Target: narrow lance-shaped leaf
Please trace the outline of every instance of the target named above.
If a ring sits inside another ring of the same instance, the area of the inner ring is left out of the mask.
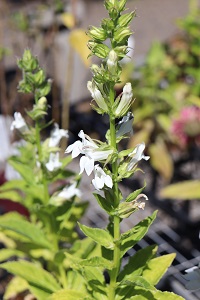
[[[155,211],[152,215],[146,218],[140,222],[135,226],[131,229],[125,233],[121,235],[121,257],[140,240],[142,239],[147,232],[151,224],[152,224],[156,217],[157,211]]]
[[[94,241],[102,246],[103,246],[108,249],[114,249],[114,243],[113,238],[109,233],[109,232],[103,229],[95,228],[91,228],[86,226],[79,223],[78,223],[80,228],[84,234],[94,240]]]
[[[41,247],[52,249],[52,244],[48,241],[41,230],[36,226],[32,224],[25,220],[16,219],[12,218],[12,215],[7,217],[5,216],[1,217],[0,220],[0,228],[13,231],[25,237],[30,241],[36,245],[37,245]]]
[[[200,199],[200,180],[189,180],[187,181],[183,181],[179,183],[172,184],[166,187],[161,190],[160,195],[162,198],[166,198],[184,200]]]
[[[55,279],[51,274],[40,267],[30,262],[21,260],[20,261],[16,261],[4,263],[0,265],[1,268],[5,269],[9,272],[22,278],[26,280],[30,286],[37,287],[47,292],[48,293],[52,293],[60,289],[59,285]]]

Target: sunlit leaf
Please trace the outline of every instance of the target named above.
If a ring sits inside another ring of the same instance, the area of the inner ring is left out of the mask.
[[[89,67],[91,63],[90,59],[88,57],[90,53],[90,51],[87,46],[89,39],[84,30],[82,29],[74,29],[74,30],[70,32],[69,41],[71,45],[74,49],[79,55],[86,67]]]
[[[155,285],[156,285],[165,273],[169,267],[172,263],[176,255],[175,253],[171,253],[171,254],[164,255],[156,258],[151,259],[147,264],[142,274],[142,275],[150,284]]]
[[[3,300],[15,299],[18,294],[24,291],[29,289],[29,286],[26,280],[22,279],[23,278],[19,277],[15,276],[17,277],[12,278],[9,282],[6,287],[6,290],[3,297]]]
[[[160,197],[165,198],[184,200],[187,200],[200,199],[200,180],[190,180],[186,181],[183,181],[179,183],[169,185],[161,190],[160,195]]]
[[[55,293],[49,297],[49,300],[80,300],[85,299],[85,297],[86,295],[78,291],[74,290],[66,289],[62,289],[64,290],[61,290]]]
[[[23,220],[17,219],[12,218],[12,216],[6,215],[7,216],[0,217],[0,227],[7,230],[10,230],[19,234],[23,236],[29,240],[36,245],[37,245],[41,247],[52,249],[52,244],[48,241],[41,230],[36,226],[27,221]]]
[[[29,285],[35,287],[39,288],[47,293],[52,293],[60,289],[59,285],[55,279],[51,274],[40,267],[39,266],[27,261],[21,260],[19,261],[7,262],[0,265],[1,268],[5,269],[9,272],[22,278],[27,281]]]
[[[61,15],[60,17],[62,22],[67,28],[72,29],[75,25],[75,17],[73,16],[74,15],[68,12],[66,12],[62,14]]]
[[[149,228],[151,224],[152,224],[156,217],[157,211],[155,211],[152,215],[146,218],[140,222],[135,226],[131,229],[129,230],[125,233],[121,235],[121,257],[140,240],[141,240],[148,231]]]
[[[167,149],[163,141],[157,141],[156,144],[153,144],[149,146],[149,149],[150,161],[155,170],[157,170],[165,179],[169,181],[171,178],[173,174],[173,162],[168,150]]]
[[[109,233],[109,232],[103,229],[95,228],[91,228],[86,226],[79,223],[78,223],[80,228],[84,234],[94,240],[94,241],[102,246],[103,246],[108,249],[114,249],[114,245],[113,238]]]

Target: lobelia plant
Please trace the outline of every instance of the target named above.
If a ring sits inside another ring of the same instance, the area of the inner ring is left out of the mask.
[[[27,217],[23,216],[16,212],[10,212],[0,216],[0,241],[5,247],[0,250],[0,262],[13,258],[19,258],[23,260],[5,262],[0,266],[16,276],[9,282],[3,299],[9,299],[22,292],[29,290],[38,300],[45,300],[54,292],[65,287],[70,276],[73,277],[73,271],[67,272],[70,268],[60,263],[59,252],[70,247],[79,238],[75,230],[76,224],[87,208],[87,202],[78,202],[81,194],[78,188],[80,176],[65,168],[72,159],[69,157],[61,158],[59,144],[62,138],[68,138],[68,131],[61,129],[55,124],[48,138],[43,141],[44,131],[52,122],[46,123],[45,118],[47,114],[48,106],[46,95],[50,92],[51,84],[46,78],[44,71],[39,65],[37,58],[27,49],[24,53],[22,58],[18,60],[18,65],[23,73],[23,78],[19,85],[19,92],[33,93],[35,102],[31,111],[26,111],[30,121],[29,125],[19,112],[15,112],[11,130],[16,130],[21,138],[17,151],[17,155],[10,157],[9,164],[20,174],[20,178],[9,181],[0,187],[0,198],[11,200],[25,206]],[[81,285],[81,279],[77,279]]]
[[[125,232],[121,234],[120,225],[122,220],[130,216],[139,209],[144,209],[147,198],[142,192],[144,187],[131,193],[128,197],[124,198],[118,184],[125,178],[128,178],[140,170],[137,164],[143,159],[148,161],[149,157],[144,155],[145,143],[140,143],[135,148],[119,151],[119,143],[132,132],[133,114],[129,111],[133,102],[133,91],[130,83],[125,84],[122,94],[117,97],[115,93],[115,86],[120,80],[121,69],[120,60],[128,54],[128,39],[131,34],[129,25],[136,12],[124,13],[127,0],[105,0],[105,6],[110,17],[103,19],[100,27],[91,27],[88,32],[90,53],[102,59],[101,65],[92,65],[93,79],[87,84],[93,98],[92,107],[100,114],[108,114],[110,122],[110,127],[106,135],[106,141],[93,140],[81,130],[79,134],[80,139],[67,147],[66,153],[71,153],[73,159],[81,154],[80,163],[80,175],[85,171],[88,176],[94,174],[92,181],[95,190],[94,195],[101,208],[108,214],[109,221],[105,229],[93,228],[78,223],[80,229],[87,237],[77,241],[73,234],[75,222],[82,214],[84,210],[84,204],[76,204],[74,197],[79,196],[76,180],[72,186],[50,196],[48,190],[48,184],[59,178],[66,178],[64,167],[71,159],[65,158],[62,166],[59,158],[57,145],[51,137],[57,141],[67,132],[59,131],[59,135],[55,134],[41,144],[40,131],[44,128],[43,117],[46,113],[46,100],[45,96],[50,87],[35,59],[27,49],[22,59],[18,63],[24,74],[23,80],[20,84],[20,90],[27,92],[33,92],[35,96],[35,104],[32,111],[27,113],[35,122],[35,127],[30,128],[19,114],[15,115],[15,121],[12,127],[18,129],[27,142],[20,157],[15,157],[13,165],[19,172],[23,179],[17,182],[18,189],[23,191],[24,196],[16,191],[16,182],[10,182],[1,189],[8,195],[14,195],[29,209],[30,215],[30,222],[14,214],[1,217],[0,224],[10,239],[4,237],[5,245],[14,247],[1,250],[5,252],[4,259],[13,256],[24,257],[30,261],[24,260],[2,263],[1,267],[23,279],[23,283],[37,299],[59,300],[63,299],[106,300],[122,300],[126,299],[139,300],[177,300],[183,298],[172,293],[159,291],[155,286],[171,264],[176,254],[156,257],[157,245],[149,246],[139,251],[122,267],[123,256],[145,235],[156,216],[156,212]]]
[[[111,300],[118,299],[184,299],[172,293],[158,291],[155,286],[171,264],[176,255],[172,254],[156,257],[157,246],[150,246],[137,252],[134,256],[129,258],[128,263],[122,268],[122,260],[127,251],[135,245],[145,235],[156,216],[156,212],[143,220],[125,233],[121,233],[120,224],[123,219],[127,218],[139,209],[144,209],[145,203],[141,199],[147,200],[146,194],[142,194],[144,187],[133,192],[124,199],[119,187],[119,182],[139,171],[138,162],[143,159],[148,161],[149,157],[144,155],[145,143],[138,144],[135,148],[119,151],[119,144],[122,139],[126,138],[132,130],[133,115],[129,112],[134,99],[130,82],[125,84],[122,94],[116,97],[115,86],[120,80],[121,69],[120,60],[128,54],[128,39],[131,34],[129,24],[135,15],[135,12],[123,14],[127,0],[106,0],[105,5],[110,18],[103,19],[100,27],[91,27],[87,33],[90,38],[88,46],[92,54],[102,59],[101,65],[92,65],[93,79],[87,83],[93,99],[91,106],[100,114],[108,114],[110,122],[110,127],[106,135],[106,141],[93,140],[81,130],[79,134],[80,139],[67,147],[66,153],[72,153],[72,158],[82,155],[80,159],[80,173],[86,172],[89,177],[93,171],[94,177],[92,183],[95,189],[94,196],[99,204],[109,217],[109,222],[106,228],[92,228],[79,223],[80,230],[98,245],[99,254],[86,259],[77,258],[75,254],[65,253],[70,265],[80,273],[86,281],[87,295],[83,292],[79,299],[107,299]],[[68,295],[64,290],[54,294],[56,300]]]

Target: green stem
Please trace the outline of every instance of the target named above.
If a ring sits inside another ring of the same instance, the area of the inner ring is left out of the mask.
[[[113,253],[113,268],[110,273],[109,297],[109,300],[114,300],[115,298],[115,294],[117,277],[119,272],[121,262],[120,257],[120,242],[119,244],[120,236],[120,219],[118,216],[114,216],[113,219],[113,235],[115,243],[115,245]],[[116,179],[118,175],[118,163],[116,160],[112,165],[112,170],[114,181],[113,189],[114,199],[114,205],[116,209],[119,205],[120,200],[119,195],[118,182],[117,184]],[[118,150],[116,141],[116,137],[115,118],[111,116],[110,117],[110,129],[111,145],[115,150],[116,153]],[[114,85],[110,90],[110,100],[112,104],[114,101]]]
[[[48,203],[49,197],[48,187],[45,176],[42,165],[42,150],[40,136],[40,129],[38,121],[36,121],[35,128],[36,142],[38,153],[38,155],[39,161],[41,165],[42,175],[42,179],[44,190],[44,202],[47,203]]]

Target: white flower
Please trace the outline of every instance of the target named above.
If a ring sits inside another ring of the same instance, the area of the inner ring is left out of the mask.
[[[95,165],[94,170],[95,177],[94,178],[92,181],[92,183],[95,188],[95,189],[100,190],[105,186],[103,185],[105,185],[110,188],[112,188],[113,184],[112,179],[109,175],[107,175],[99,165]]]
[[[101,93],[97,87],[94,82],[88,81],[87,86],[87,87],[90,92],[92,97],[96,102],[100,109],[101,108],[104,112],[108,112],[108,107]]]
[[[54,125],[54,129],[52,130],[51,135],[49,141],[49,147],[54,147],[58,146],[59,143],[62,138],[64,137],[68,138],[68,130],[60,129],[59,128],[58,124],[55,123]]]
[[[76,187],[76,183],[71,184],[70,186],[66,186],[57,196],[59,197],[67,200],[70,199],[75,196],[80,197],[81,197],[81,191]]]
[[[45,165],[47,169],[51,172],[52,172],[58,169],[62,166],[62,164],[59,160],[59,152],[55,153],[50,153],[48,164],[47,162],[46,165]]]
[[[132,157],[128,165],[128,171],[132,170],[135,165],[141,160],[143,160],[141,159],[147,160],[151,157],[149,156],[145,156],[143,153],[143,152],[145,148],[145,144],[144,142],[142,143],[137,145],[135,149],[128,155],[131,157]]]
[[[94,162],[97,161],[106,160],[108,157],[113,151],[114,150],[101,150],[95,142],[88,136],[84,134],[83,130],[81,130],[78,135],[82,140],[82,143],[81,141],[77,141],[71,145],[68,146],[65,152],[65,153],[69,153],[72,152],[72,158],[78,157],[79,153],[85,155],[81,157],[80,162],[80,175],[85,170],[88,176],[91,174],[94,168]]]
[[[107,63],[108,69],[113,75],[115,72],[117,67],[118,57],[116,52],[112,49],[109,53]]]
[[[10,129],[13,131],[15,129],[19,130],[21,133],[25,133],[23,132],[28,131],[28,127],[25,121],[20,112],[15,112],[14,115],[14,120],[11,125]]]
[[[115,111],[115,116],[117,117],[124,116],[129,109],[131,105],[133,102],[133,94],[132,90],[131,83],[126,83],[125,87],[124,85],[122,96]]]

